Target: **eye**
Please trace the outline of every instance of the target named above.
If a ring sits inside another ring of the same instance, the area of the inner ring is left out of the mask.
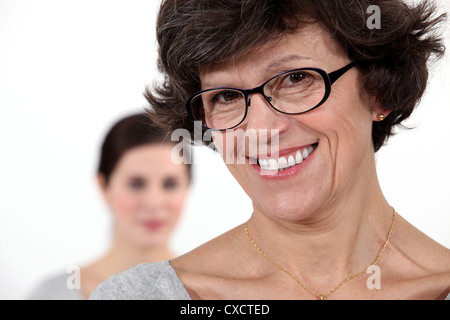
[[[241,93],[236,91],[228,90],[226,91],[221,91],[213,96],[211,99],[211,101],[213,104],[218,103],[228,103],[233,102],[237,100],[242,97]]]
[[[303,73],[294,73],[289,75],[287,80],[292,83],[295,84],[296,84],[308,78],[307,74]]]
[[[140,190],[146,187],[146,182],[143,178],[137,177],[135,177],[130,179],[128,184],[131,189],[136,190]]]
[[[298,70],[294,71],[279,75],[279,76],[271,80],[271,81],[267,87],[266,85],[266,89],[270,91],[276,91],[276,90],[288,92],[292,92],[292,90],[305,90],[311,87],[312,84],[317,80],[314,75],[306,71],[302,70]]]
[[[163,182],[163,189],[168,190],[173,190],[177,188],[179,184],[177,179],[173,177],[168,177],[170,178],[166,178]]]
[[[289,86],[309,83],[312,78],[312,75],[311,75],[306,72],[301,71],[297,71],[288,74],[283,77],[281,85],[285,86]]]

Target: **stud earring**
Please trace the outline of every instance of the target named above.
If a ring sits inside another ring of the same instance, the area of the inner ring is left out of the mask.
[[[377,117],[378,120],[381,121],[385,120],[385,115],[383,114],[379,114]]]

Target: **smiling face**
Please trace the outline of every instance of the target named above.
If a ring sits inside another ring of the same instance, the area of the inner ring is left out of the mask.
[[[179,218],[189,186],[189,177],[187,165],[173,163],[171,157],[172,145],[155,143],[140,146],[129,149],[120,159],[110,177],[108,185],[101,183],[104,196],[113,213],[114,218],[116,235],[138,246],[143,247],[165,245]]]
[[[230,171],[252,199],[255,211],[276,218],[289,221],[306,219],[316,211],[333,204],[359,190],[353,190],[351,186],[359,186],[374,171],[374,153],[371,135],[373,122],[379,112],[375,99],[362,89],[359,71],[353,67],[333,84],[329,98],[321,107],[303,115],[288,115],[278,112],[271,107],[261,94],[253,94],[246,119],[237,129],[263,133],[268,143],[278,140],[278,154],[264,155],[253,146],[255,139],[237,139],[238,143],[230,149],[229,133],[214,132],[215,143],[222,152]],[[319,25],[309,25],[296,33],[285,36],[279,41],[268,43],[228,62],[221,63],[202,70],[201,75],[202,90],[217,87],[255,88],[278,73],[293,69],[312,67],[322,69],[329,73],[344,67],[350,62],[344,51],[336,41]],[[244,157],[248,160],[245,164],[240,164],[236,161],[231,161],[230,152],[235,160]],[[275,132],[279,135],[268,134],[265,132]]]

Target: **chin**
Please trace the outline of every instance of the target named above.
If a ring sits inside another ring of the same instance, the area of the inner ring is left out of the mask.
[[[313,217],[315,212],[320,208],[320,202],[317,198],[313,199],[308,199],[307,197],[291,196],[286,196],[280,199],[266,199],[261,203],[257,204],[254,202],[255,211],[260,211],[266,216],[272,219],[288,222],[303,221],[309,220]]]
[[[256,185],[250,190],[254,205],[263,211],[279,217],[283,220],[296,220],[310,217],[315,212],[325,205],[332,192],[332,184],[330,179],[325,178],[325,174],[320,178],[316,176],[308,176],[304,179],[297,179],[289,183],[265,184]],[[326,170],[318,170],[314,172],[323,172]]]
[[[136,232],[133,236],[134,240],[133,238],[135,244],[142,249],[149,249],[164,246],[167,244],[169,238],[169,234],[166,232],[162,232],[162,230],[158,231],[159,232],[144,230],[145,231],[139,230],[142,232]]]

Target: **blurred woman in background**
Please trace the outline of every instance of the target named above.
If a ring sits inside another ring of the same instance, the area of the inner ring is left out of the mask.
[[[96,286],[109,277],[140,263],[161,261],[173,258],[177,255],[169,247],[170,236],[178,222],[189,187],[191,176],[190,164],[178,164],[172,161],[172,149],[174,144],[168,140],[165,132],[151,123],[145,114],[137,114],[122,119],[113,126],[106,136],[101,149],[97,180],[105,201],[112,212],[113,226],[113,238],[109,251],[95,262],[81,268],[80,277],[80,288],[71,289],[68,283],[69,274],[65,273],[47,280],[31,294],[30,299],[87,299]]]

